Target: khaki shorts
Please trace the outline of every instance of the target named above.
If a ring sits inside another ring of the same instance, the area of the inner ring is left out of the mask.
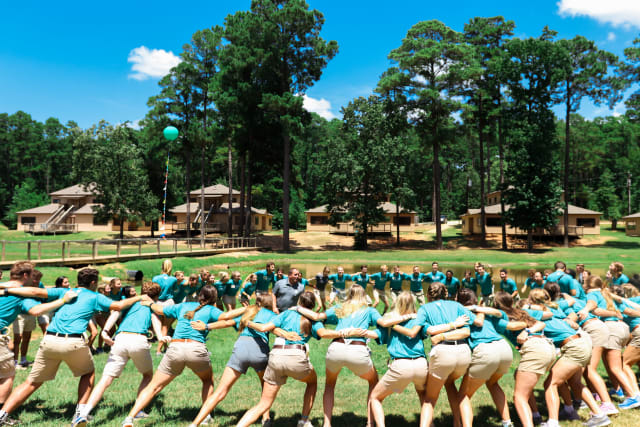
[[[640,327],[637,327],[630,333],[631,341],[627,344],[635,347],[640,348]]]
[[[308,376],[314,371],[313,367],[305,351],[294,349],[273,349],[270,353],[267,367],[264,374],[264,381],[272,385],[280,386],[286,383],[288,376],[300,381]]]
[[[428,365],[425,357],[414,359],[395,359],[390,363],[387,371],[381,379],[380,382],[385,388],[396,393],[402,393],[410,383],[413,383],[417,391],[421,391],[425,388],[427,377]]]
[[[540,375],[546,374],[556,359],[556,349],[552,342],[546,338],[531,337],[520,347],[520,352],[521,358],[517,370],[521,372],[529,372]]]
[[[467,344],[452,345],[444,344],[438,344],[432,348],[429,354],[429,374],[441,380],[449,378],[457,378],[463,375],[467,370],[471,361],[471,351]]]
[[[236,296],[231,296],[225,295],[224,294],[223,299],[224,304],[233,306],[231,307],[234,308],[235,308],[237,304],[237,300]]]
[[[9,350],[8,346],[10,339],[10,335],[0,335],[0,379],[11,378],[15,376],[15,365],[13,357],[14,353]]]
[[[158,367],[158,371],[171,376],[177,376],[181,374],[185,367],[187,367],[197,374],[211,369],[210,355],[204,343],[196,342],[171,342],[167,350]]]
[[[28,314],[19,314],[16,319],[13,323],[13,331],[14,335],[21,335],[26,332],[31,332],[35,330],[36,326],[36,317],[32,315]]]
[[[332,342],[329,346],[326,355],[326,369],[333,373],[338,373],[344,367],[349,368],[356,376],[361,376],[375,368],[371,360],[370,353],[368,346],[349,344],[337,342]]]
[[[476,379],[488,380],[496,374],[503,375],[508,372],[513,360],[513,355],[511,347],[504,338],[490,343],[482,343],[476,346],[472,353],[471,362],[469,366],[469,376]]]
[[[374,297],[374,300],[377,299],[381,301],[389,303],[388,302],[387,296],[385,292],[386,291],[376,289],[374,287],[372,292]]]
[[[627,346],[623,354],[623,363],[631,366],[637,364],[640,360],[640,328],[635,328],[631,333],[631,340]]]
[[[583,324],[582,329],[587,332],[591,339],[593,347],[606,347],[609,337],[609,331],[607,327],[604,322],[596,318],[594,318]]]
[[[396,301],[400,294],[401,294],[402,290],[398,290],[390,289],[391,297],[393,303],[394,305]]]
[[[581,367],[586,367],[590,361],[592,350],[591,344],[583,338],[578,338],[570,341],[560,349],[560,357],[558,361],[570,362],[578,365]]]
[[[415,302],[417,300],[420,305],[424,305],[425,303],[424,291],[422,290],[418,292],[415,292],[411,291],[412,294]]]
[[[606,344],[605,348],[611,350],[617,350],[621,351],[626,344],[629,339],[630,334],[628,325],[622,321],[608,321],[604,323],[607,327],[609,333],[607,345]]]
[[[103,374],[111,377],[119,377],[122,373],[128,360],[131,359],[138,371],[142,374],[152,373],[153,369],[153,364],[149,349],[151,347],[147,340],[146,335],[122,332],[116,335],[115,341],[103,370]]]
[[[61,362],[65,362],[75,377],[85,375],[94,371],[94,363],[87,342],[82,338],[71,338],[59,337],[51,335],[45,335],[41,342],[35,358],[31,373],[28,378],[33,383],[42,383],[54,379]]]

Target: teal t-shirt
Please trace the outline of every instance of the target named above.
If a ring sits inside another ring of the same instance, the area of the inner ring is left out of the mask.
[[[153,277],[152,282],[157,283],[161,288],[161,292],[158,298],[159,301],[165,301],[169,299],[173,298],[174,290],[176,286],[177,282],[177,278],[170,276],[165,273],[158,275]]]
[[[104,295],[93,291],[87,288],[78,287],[73,289],[77,294],[77,298],[59,308],[47,330],[48,331],[64,334],[82,334],[87,328],[90,320],[96,312],[108,312],[113,301]],[[49,295],[58,298],[62,297],[70,289],[60,288],[51,288],[47,290]]]
[[[570,291],[573,278],[571,276],[560,270],[556,270],[556,271],[552,273],[547,276],[547,282],[553,282],[558,284],[561,290],[561,292],[565,293],[570,294]]]
[[[424,276],[424,281],[427,283],[439,282],[443,282],[445,280],[446,276],[443,272],[439,271],[438,271],[434,273],[432,272],[426,273]]]
[[[516,291],[517,291],[517,286],[515,281],[511,278],[507,278],[505,282],[505,280],[501,280],[500,283],[500,287],[502,291],[507,292],[511,294]]]
[[[612,277],[611,282],[612,285],[622,285],[628,283],[629,283],[629,277],[622,273],[619,277]]]
[[[574,297],[581,300],[586,300],[586,293],[583,288],[579,281],[575,279],[572,279],[570,287],[570,290],[575,290],[576,293]],[[572,295],[570,291],[569,295]]]
[[[491,277],[489,273],[485,271],[481,277],[477,272],[476,275],[476,281],[479,285],[481,289],[482,296],[488,296],[493,294],[493,285]]]
[[[480,344],[484,343],[488,343],[500,340],[502,337],[496,330],[493,323],[487,319],[492,316],[485,315],[485,320],[482,327],[480,327],[473,324],[470,325],[470,336],[468,341],[469,345],[472,350]],[[470,313],[471,322],[475,321],[476,316],[474,313]]]
[[[346,288],[346,281],[351,281],[352,279],[351,275],[347,274],[342,274],[344,275],[340,276],[336,273],[337,274],[333,274],[329,275],[328,279],[332,282],[332,286],[335,288],[343,290]]]
[[[434,326],[454,322],[459,316],[466,315],[472,318],[472,313],[457,302],[448,300],[439,300],[430,302],[421,306],[417,314],[417,324],[422,325],[425,331],[431,326]],[[471,321],[467,324],[470,325]]]
[[[274,318],[271,322],[277,327],[289,332],[295,332],[303,339],[300,341],[292,341],[286,340],[286,344],[299,344],[304,345],[312,338],[320,339],[317,334],[318,330],[323,328],[323,323],[310,321],[312,322],[311,335],[304,335],[300,328],[300,321],[302,316],[296,311],[291,309],[285,311]]]
[[[275,277],[275,273],[273,272],[269,274],[266,269],[264,269],[254,273],[257,277],[256,290],[263,292],[269,291],[269,286],[273,286],[276,282]]]
[[[461,281],[462,286],[467,289],[473,290],[475,293],[477,290],[477,283],[476,278],[472,277],[468,279],[464,278]]]
[[[586,296],[586,300],[588,301],[592,300],[597,304],[597,308],[607,309],[607,304],[606,300],[602,294],[600,290],[594,290],[589,292]],[[618,317],[599,317],[603,321],[619,321]]]
[[[220,296],[224,295],[225,289],[230,280],[229,280],[226,282],[216,281],[214,284],[215,289],[216,287],[218,297],[222,297]]]
[[[350,328],[357,328],[366,329],[377,326],[377,321],[381,316],[377,310],[371,307],[364,307],[357,311],[346,317],[340,318],[336,315],[336,311],[340,306],[334,306],[327,310],[326,313],[327,317],[325,321],[326,324],[332,324],[337,325],[336,330],[340,330]],[[358,337],[350,338],[350,339],[356,341],[366,341],[365,338]]]
[[[562,342],[567,338],[576,334],[577,332],[564,321],[554,315],[554,316],[546,320],[542,320],[543,312],[536,310],[524,309],[530,316],[539,321],[543,321],[545,323],[544,334],[553,341],[555,346],[559,347]]]
[[[255,323],[264,324],[271,322],[277,315],[269,309],[265,308],[261,308],[256,315],[252,321]],[[260,339],[267,343],[269,340],[267,332],[260,332],[251,328],[247,327],[239,334],[242,336],[256,338]],[[238,328],[240,324],[241,316],[235,318],[236,324],[236,328]]]
[[[402,288],[402,284],[404,280],[409,280],[407,279],[406,278],[407,274],[393,273],[395,274],[391,274],[389,279],[390,283],[390,288],[391,290],[400,291]]]
[[[252,296],[256,289],[257,285],[258,284],[251,283],[251,281],[247,281],[241,290],[241,293],[245,293],[250,296]]]
[[[197,331],[191,327],[191,321],[201,321],[206,324],[217,321],[223,312],[216,307],[211,305],[207,305],[203,307],[195,313],[193,319],[188,319],[184,317],[187,312],[195,310],[199,307],[199,303],[195,302],[186,302],[170,306],[163,307],[163,312],[165,316],[178,320],[173,337],[175,339],[190,339],[205,343],[209,330]]]
[[[387,282],[388,281],[390,280],[391,274],[388,272],[384,273],[380,272],[370,275],[370,279],[374,281],[374,287],[379,290],[384,290]]]
[[[11,296],[0,297],[0,332],[14,322],[17,316],[28,312],[32,308],[41,303],[34,299],[15,296]]]
[[[399,333],[390,328],[378,328],[378,333],[381,344],[386,344],[390,356],[395,359],[400,358],[413,358],[425,357],[425,353],[423,339],[426,338],[425,333],[425,327],[413,339],[407,336]],[[418,325],[417,319],[411,319],[399,324],[410,329]]]
[[[563,309],[564,313],[568,315],[579,311],[586,307],[586,300],[575,299],[575,301],[572,307],[568,307],[568,303],[565,310],[564,305],[560,305],[562,300],[558,301],[560,308]],[[580,327],[587,321],[597,317],[590,311],[584,320],[577,319],[579,320],[577,322]]]
[[[187,295],[193,293],[189,291],[189,283],[187,279],[183,279],[180,283],[176,283],[173,294],[173,298],[175,303],[180,303],[184,300]]]
[[[455,296],[460,288],[460,282],[457,278],[453,277],[449,280],[445,278],[442,282],[446,287],[448,292],[449,297],[455,297]]]
[[[360,273],[351,276],[354,283],[366,289],[368,284],[370,280],[370,278],[369,274],[365,274],[364,276]]]
[[[111,293],[107,295],[106,296],[113,301],[117,301],[116,302],[121,300],[124,299],[123,293],[121,288],[119,291],[114,294],[115,293]]]
[[[234,280],[229,280],[226,284],[224,292],[225,297],[226,296],[236,296],[240,289],[242,285],[241,280],[233,281]]]
[[[122,321],[116,333],[125,332],[129,332],[142,334],[146,334],[151,326],[151,312],[150,308],[142,305],[138,302],[135,302],[124,314]]]
[[[525,281],[524,286],[528,288],[529,289],[533,289],[534,284],[536,283],[534,279],[530,277],[528,277]]]
[[[405,275],[405,279],[409,281],[410,283],[410,288],[411,292],[418,292],[423,291],[423,284],[422,284],[425,279],[425,274],[423,273],[419,273],[417,274]]]

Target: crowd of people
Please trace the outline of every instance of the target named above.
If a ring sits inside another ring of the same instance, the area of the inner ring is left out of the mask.
[[[443,272],[435,261],[427,274],[414,265],[410,274],[384,265],[371,275],[365,265],[351,275],[339,266],[334,274],[326,267],[314,277],[305,278],[293,267],[285,275],[270,261],[264,268],[243,278],[239,272],[221,272],[217,278],[205,269],[188,276],[182,271],[173,272],[172,261],[164,260],[160,274],[142,285],[140,295],[134,286],[123,286],[119,279],[111,278],[101,285],[98,271],[89,267],[78,271],[76,287],[70,289],[68,277],[59,277],[51,288],[41,282],[42,274],[29,262],[16,262],[11,269],[9,281],[0,284],[0,426],[20,423],[12,415],[44,382],[53,380],[62,361],[79,380],[77,405],[71,426],[86,426],[107,388],[122,374],[130,358],[141,376],[137,397],[122,426],[132,427],[136,419],[147,417],[145,410],[153,398],[188,367],[201,381],[202,407],[190,426],[213,424],[211,414],[239,378],[251,368],[256,372],[262,391],[259,401],[242,416],[237,426],[249,426],[260,419],[263,426],[273,425],[270,410],[279,391],[289,377],[306,384],[298,427],[311,427],[309,417],[317,391],[317,372],[309,360],[310,338],[331,340],[325,358],[325,380],[323,398],[323,426],[331,427],[335,388],[342,368],[348,369],[368,383],[366,425],[385,426],[384,399],[413,385],[420,403],[420,427],[432,426],[435,405],[443,387],[446,391],[455,427],[473,425],[472,397],[483,384],[488,390],[504,427],[513,425],[507,397],[499,381],[514,365],[514,351],[519,354],[512,400],[521,425],[529,427],[543,423],[533,391],[542,375],[548,427],[559,426],[559,420],[580,420],[579,409],[588,407],[590,414],[584,426],[611,425],[610,415],[640,407],[640,391],[634,368],[640,361],[640,292],[624,273],[622,263],[612,263],[604,279],[592,274],[579,263],[574,271],[558,260],[552,270],[531,270],[520,288],[504,268],[499,271],[499,280],[494,285],[492,267],[477,263],[458,280],[451,270]],[[206,342],[210,330],[234,327],[240,332],[218,385],[214,388],[212,365]],[[37,322],[44,334],[26,381],[13,389],[15,370],[31,366],[25,355]],[[381,379],[371,359],[369,342],[385,345],[391,359]],[[110,352],[99,382],[95,383],[94,353]],[[156,339],[161,360],[154,373],[150,338]],[[611,390],[596,368],[602,362],[608,374]],[[424,342],[428,339],[432,350],[426,355]],[[269,333],[276,335],[270,348]],[[11,341],[9,328],[12,323],[14,337]]]

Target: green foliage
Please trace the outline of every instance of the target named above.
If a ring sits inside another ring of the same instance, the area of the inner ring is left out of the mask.
[[[11,202],[7,207],[7,213],[3,219],[8,228],[15,229],[17,224],[17,216],[16,212],[44,205],[49,203],[49,198],[47,194],[38,189],[34,180],[30,178],[26,178],[20,185],[16,186]]]

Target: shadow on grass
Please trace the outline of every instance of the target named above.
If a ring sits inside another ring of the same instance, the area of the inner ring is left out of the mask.
[[[616,249],[639,249],[640,247],[640,243],[638,242],[619,241],[615,241],[611,240],[612,241],[607,241],[602,245],[600,246],[604,247]]]

